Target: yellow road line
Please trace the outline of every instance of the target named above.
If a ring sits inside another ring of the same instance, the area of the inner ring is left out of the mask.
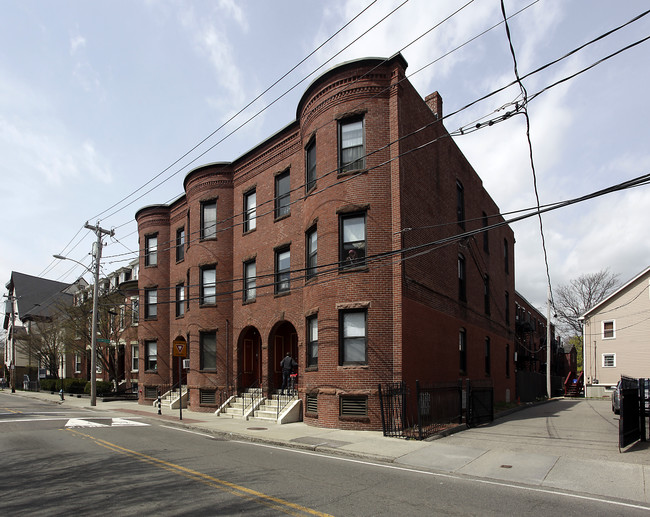
[[[144,454],[80,432],[74,429],[67,428],[66,430],[73,433],[92,440],[98,445],[119,453],[127,455],[144,462],[202,483],[212,487],[220,489],[237,496],[246,498],[291,515],[314,515],[320,517],[332,517],[327,514],[278,498],[224,480],[175,464]]]
[[[22,411],[17,410],[13,410],[9,408],[0,408],[1,409],[5,410],[9,412],[17,414],[22,413]]]

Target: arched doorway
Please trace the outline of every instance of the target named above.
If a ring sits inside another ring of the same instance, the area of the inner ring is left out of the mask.
[[[180,365],[179,364],[179,357],[172,355],[172,375],[171,384],[176,385],[179,381],[179,367],[180,367],[181,379],[181,385],[187,385],[187,370],[181,366],[184,358],[180,358]],[[174,346],[178,344],[185,343],[186,359],[189,359],[189,347],[187,346],[186,339],[182,336],[177,336],[173,341]]]
[[[262,374],[261,347],[262,343],[260,333],[256,328],[251,326],[244,329],[240,336],[238,350],[238,375],[237,390],[244,390],[253,386],[260,386]]]
[[[278,389],[282,386],[282,372],[279,364],[287,352],[298,362],[298,341],[296,329],[289,321],[283,321],[276,324],[270,334],[269,343],[269,360],[271,364],[269,366],[269,387],[270,391]]]

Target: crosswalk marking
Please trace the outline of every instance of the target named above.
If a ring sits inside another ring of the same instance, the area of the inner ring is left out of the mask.
[[[92,419],[85,419],[73,418],[68,420],[65,426],[67,428],[78,428],[101,427],[116,427],[139,426],[148,426],[148,424],[141,422],[120,418]]]

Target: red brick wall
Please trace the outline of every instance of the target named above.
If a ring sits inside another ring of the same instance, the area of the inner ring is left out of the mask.
[[[207,165],[190,172],[185,180],[186,196],[169,207],[147,207],[137,214],[142,249],[145,235],[158,230],[160,243],[174,240],[177,228],[185,225],[188,244],[184,261],[176,263],[173,245],[165,255],[159,244],[159,266],[145,269],[141,260],[140,288],[156,284],[170,289],[159,291],[159,319],[140,324],[139,340],[158,338],[160,361],[158,374],[141,373],[141,384],[169,382],[170,342],[178,336],[189,337],[191,369],[188,376],[191,410],[215,410],[199,404],[199,389],[242,388],[242,336],[254,327],[261,337],[262,387],[273,389],[277,356],[273,339],[280,323],[296,334],[300,394],[318,395],[318,414],[305,414],[306,423],[326,427],[377,429],[381,426],[377,384],[402,380],[447,380],[458,376],[457,334],[460,325],[467,327],[474,355],[474,336],[493,336],[493,376],[500,389],[509,385],[503,374],[498,350],[505,344],[509,332],[498,309],[504,295],[494,295],[492,318],[484,316],[482,272],[489,271],[495,294],[514,287],[514,267],[506,276],[500,256],[503,237],[513,241],[510,229],[495,230],[489,255],[471,239],[461,246],[457,242],[416,258],[413,253],[390,255],[404,246],[415,246],[459,233],[456,214],[456,179],[464,183],[467,218],[499,212],[476,175],[440,123],[392,145],[400,137],[435,120],[429,108],[404,77],[405,63],[400,55],[382,64],[373,59],[347,63],[321,76],[308,88],[298,106],[298,120],[230,164]],[[367,255],[387,255],[355,270],[339,270],[339,214],[357,210],[366,211]],[[368,307],[367,365],[341,367],[339,359],[339,313],[343,308]],[[356,174],[338,174],[338,120],[352,114],[364,116],[366,169]],[[198,334],[201,330],[217,330],[218,372],[199,372]],[[291,246],[291,292],[276,296],[273,287],[275,249]],[[217,264],[217,307],[198,307],[199,268],[204,264]],[[198,241],[200,201],[218,197],[218,239]],[[290,215],[276,220],[272,211],[276,174],[289,170],[292,189]],[[474,267],[468,249],[468,303],[458,304],[456,262],[459,248],[473,248],[478,266]],[[317,368],[306,368],[306,316],[319,315],[319,355]],[[318,233],[318,276],[305,282],[305,232],[316,225]],[[368,417],[339,417],[339,399],[345,395],[368,397]],[[257,270],[257,295],[254,302],[242,302],[243,262],[255,258]],[[257,194],[257,229],[244,234],[242,224],[243,195],[254,187]],[[305,193],[305,147],[315,138],[317,152],[317,186],[313,192]],[[172,289],[190,274],[190,306],[183,318],[175,318]],[[483,346],[470,360],[471,374],[481,375]],[[413,153],[402,153],[440,136],[437,142]],[[164,292],[169,310],[161,310]],[[483,223],[467,222],[468,230]]]

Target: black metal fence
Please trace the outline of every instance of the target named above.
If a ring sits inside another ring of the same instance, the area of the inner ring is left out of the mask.
[[[406,383],[401,382],[379,385],[379,394],[383,433],[386,436],[410,438],[421,440],[460,424],[465,420],[470,425],[477,425],[493,420],[493,388],[491,382],[479,381],[467,381],[465,390],[463,390],[463,380],[457,382],[424,384],[416,381],[414,397]],[[467,404],[463,404],[466,396]]]
[[[650,415],[650,379],[644,378],[637,379],[626,377],[621,377],[620,387],[619,450],[638,441],[644,441],[649,440],[647,420]]]
[[[471,381],[467,379],[467,411],[466,422],[469,427],[473,427],[485,423],[494,421],[494,391],[492,381],[486,380]]]

